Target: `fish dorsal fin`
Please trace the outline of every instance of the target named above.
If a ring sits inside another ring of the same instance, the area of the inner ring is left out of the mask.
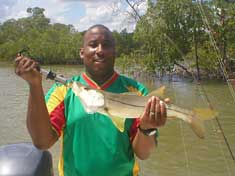
[[[134,96],[138,95],[138,92],[125,92],[120,94],[125,95],[133,95]]]
[[[165,86],[161,86],[161,87],[149,93],[148,96],[154,96],[163,97],[165,92],[166,87]]]
[[[214,110],[207,108],[195,108],[192,110],[194,114],[198,117],[203,120],[210,120],[215,118],[218,114],[218,112]]]
[[[111,114],[108,110],[108,108],[105,108],[105,111],[112,121],[112,122],[117,129],[121,132],[124,132],[125,120],[125,118],[115,116]]]

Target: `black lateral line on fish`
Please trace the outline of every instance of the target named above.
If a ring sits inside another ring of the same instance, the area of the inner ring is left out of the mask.
[[[127,105],[135,107],[143,107],[144,109],[144,107],[139,105],[135,105],[123,102],[119,100],[111,99],[113,98],[108,98],[109,100],[114,101]],[[169,108],[171,107],[169,106],[168,105],[168,109],[176,112],[179,113],[186,115],[190,115],[187,113],[183,112],[176,109]]]
[[[112,101],[114,101],[127,105],[135,107],[144,107],[140,105],[135,105],[126,103],[121,101],[110,98],[106,98]]]

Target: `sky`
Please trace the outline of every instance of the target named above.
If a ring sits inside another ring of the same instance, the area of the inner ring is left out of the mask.
[[[12,18],[16,19],[29,16],[29,14],[25,11],[29,7],[38,7],[46,9],[44,13],[46,17],[50,18],[52,23],[72,24],[77,30],[81,31],[85,30],[92,25],[97,24],[104,24],[112,30],[120,31],[125,28],[129,31],[133,31],[135,27],[135,22],[128,17],[127,12],[131,11],[130,7],[125,3],[125,0],[0,0],[0,23]],[[142,2],[139,8],[140,15],[146,12],[146,2]],[[118,13],[116,9],[120,9]]]

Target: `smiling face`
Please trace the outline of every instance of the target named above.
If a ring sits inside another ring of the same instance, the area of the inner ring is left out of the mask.
[[[84,37],[84,41],[83,48],[81,48],[80,52],[80,56],[84,63],[87,74],[93,78],[100,77],[104,77],[104,78],[108,77],[112,75],[114,71],[115,53],[115,42],[111,32],[107,29],[106,28],[101,26],[97,26],[97,27],[92,28],[87,31]]]

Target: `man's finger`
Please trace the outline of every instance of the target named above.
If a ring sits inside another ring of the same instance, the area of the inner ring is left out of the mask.
[[[151,100],[152,99],[149,99],[146,106],[145,107],[143,117],[144,119],[148,118],[150,114]]]
[[[166,122],[167,118],[167,111],[166,106],[164,102],[160,101],[161,115],[162,120],[161,118],[162,122],[163,126]]]
[[[156,114],[155,116],[156,110],[155,109],[156,103],[156,99],[153,95],[153,97],[151,97],[150,101],[151,99],[150,113],[149,114],[150,120],[155,120],[155,118]]]
[[[34,70],[36,71],[36,63],[34,62],[30,65],[28,65],[30,66],[26,68],[25,71],[29,71]]]
[[[24,64],[27,62],[27,58],[26,57],[22,57],[21,61],[20,59],[18,65],[23,68]]]
[[[155,120],[157,123],[161,121],[161,113],[160,100],[158,99],[156,100],[155,111]]]
[[[33,61],[31,59],[27,59],[23,64],[24,65],[22,65],[24,69],[25,67],[25,69],[29,67],[33,64]]]
[[[20,60],[24,59],[23,58],[22,56],[19,56],[15,58],[15,65],[17,66],[19,64]]]
[[[168,104],[170,103],[170,98],[165,98],[164,101],[167,105]]]

